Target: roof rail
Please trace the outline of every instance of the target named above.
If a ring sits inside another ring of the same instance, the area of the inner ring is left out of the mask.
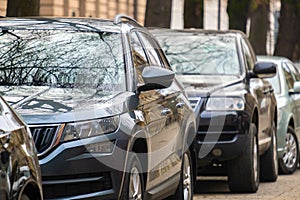
[[[139,23],[134,19],[126,15],[122,14],[117,14],[114,19],[114,24],[118,24],[118,23],[122,22],[122,19],[127,19],[125,20],[131,21],[137,24]]]

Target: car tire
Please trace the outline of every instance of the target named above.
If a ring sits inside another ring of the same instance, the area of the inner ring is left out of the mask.
[[[21,198],[19,199],[22,200],[30,200],[30,199],[26,194],[22,194]]]
[[[261,171],[260,176],[261,174],[260,180],[263,181],[273,182],[277,180],[278,176],[278,165],[277,146],[277,141],[276,132],[277,128],[274,121],[272,122],[271,133],[271,144],[269,148],[261,157]]]
[[[181,172],[180,177],[180,181],[177,189],[174,195],[168,198],[168,200],[192,200],[193,198],[194,183],[192,161],[192,160],[189,149],[183,154],[182,161]]]
[[[279,172],[282,174],[293,174],[297,168],[297,166],[299,162],[299,147],[295,132],[294,132],[293,128],[289,126],[285,137],[285,142],[284,153],[283,157],[279,159]]]
[[[251,123],[249,129],[249,137],[247,141],[245,146],[245,150],[243,154],[237,158],[233,160],[228,162],[228,183],[230,191],[235,192],[247,192],[252,193],[257,191],[259,185],[260,163],[258,147],[257,130],[255,123]]]
[[[127,163],[129,163],[126,173],[125,172],[124,186],[122,190],[121,197],[120,199],[125,200],[140,200],[144,199],[144,181],[143,177],[141,164],[139,160],[137,155],[135,153],[131,152]]]

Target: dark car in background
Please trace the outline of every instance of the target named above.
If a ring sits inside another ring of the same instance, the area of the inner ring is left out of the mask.
[[[117,15],[114,20],[63,18],[4,18],[0,20],[0,91],[4,97],[22,116],[29,125],[37,148],[42,175],[44,199],[161,199],[172,195],[176,199],[192,199],[195,175],[195,150],[193,144],[196,130],[195,116],[181,85],[175,77],[158,43],[148,31],[127,16]]]
[[[258,56],[258,60],[262,61],[273,62],[277,64],[277,72],[276,76],[268,79],[267,80],[272,84],[277,101],[278,115],[277,138],[277,142],[279,165],[279,172],[286,174],[291,174],[295,172],[299,163],[299,149],[300,127],[300,76],[298,71],[293,62],[288,59],[283,57],[269,56]]]
[[[0,200],[42,200],[42,188],[40,167],[38,161],[37,154],[32,136],[27,126],[15,112],[6,102],[1,96],[0,99]]]
[[[230,190],[236,192],[257,192],[260,180],[273,181],[277,179],[278,171],[276,139],[277,111],[275,98],[271,84],[262,78],[275,76],[276,72],[276,64],[268,62],[257,62],[256,57],[248,40],[244,34],[238,31],[229,31],[181,30],[152,29],[152,33],[157,37],[173,69],[183,84],[191,102],[198,120],[198,127],[196,139],[198,158],[198,175],[227,175]]]

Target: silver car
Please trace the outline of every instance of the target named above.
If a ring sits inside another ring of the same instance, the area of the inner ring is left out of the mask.
[[[265,56],[258,56],[258,60],[263,61],[271,61],[276,63],[278,67],[277,74],[275,77],[268,79],[271,83],[275,91],[276,98],[278,107],[278,115],[277,138],[278,151],[279,167],[279,171],[284,174],[292,174],[296,170],[299,160],[299,142],[298,140],[300,136],[300,77],[299,73],[297,69],[289,59],[283,57]]]

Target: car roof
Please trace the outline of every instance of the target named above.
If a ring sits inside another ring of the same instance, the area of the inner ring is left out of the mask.
[[[91,18],[69,18],[47,17],[40,17],[18,18],[14,18],[6,17],[4,18],[0,18],[0,31],[3,30],[56,30],[89,31],[93,31],[100,32],[104,31],[115,32],[121,32],[121,23],[116,23],[112,20],[107,20]],[[126,23],[133,24],[130,22],[123,22]]]
[[[177,35],[181,34],[182,35],[188,34],[187,35],[195,34],[194,35],[200,34],[205,35],[226,35],[239,36],[246,37],[246,35],[242,32],[238,30],[212,30],[196,29],[190,28],[192,29],[174,29],[156,28],[151,28],[153,27],[147,29],[151,30],[149,31],[155,35],[163,35],[168,36]]]

